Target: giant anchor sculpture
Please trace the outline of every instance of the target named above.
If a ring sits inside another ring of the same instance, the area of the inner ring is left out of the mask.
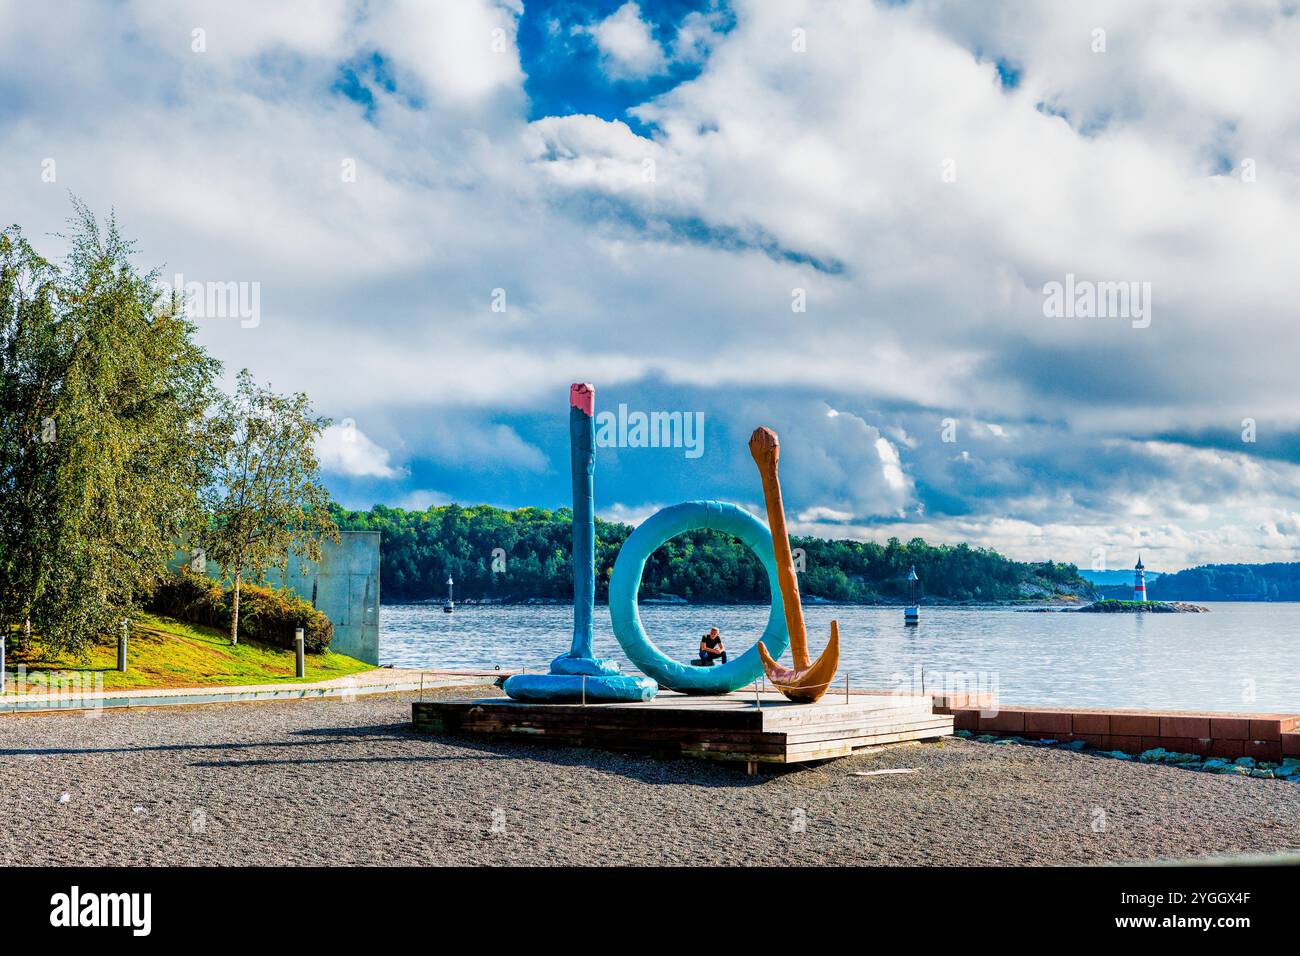
[[[751,436],[750,449],[760,470],[771,530],[747,511],[720,501],[687,502],[660,511],[640,525],[622,546],[610,582],[610,611],[615,636],[633,663],[663,686],[687,694],[726,694],[758,680],[764,673],[792,702],[816,702],[830,685],[838,665],[839,649],[838,624],[832,622],[830,644],[815,663],[810,663],[797,584],[786,530],[777,469],[779,446],[775,432],[761,427]],[[702,527],[734,535],[755,552],[768,572],[771,605],[767,626],[755,646],[727,664],[706,668],[692,667],[667,657],[649,640],[643,628],[636,599],[646,559],[672,536]],[[785,669],[775,662],[789,642],[793,651],[794,669]]]
[[[510,698],[533,702],[634,702],[651,700],[660,686],[686,694],[726,694],[757,681],[766,673],[792,702],[815,702],[827,689],[838,664],[838,626],[832,621],[830,642],[816,664],[809,664],[802,614],[776,472],[778,448],[775,432],[761,427],[749,443],[761,473],[771,529],[750,513],[733,504],[716,501],[690,501],[663,509],[641,523],[622,545],[610,579],[609,606],[613,633],[630,661],[649,677],[624,676],[616,662],[593,655],[594,561],[594,386],[580,382],[570,388],[570,425],[573,507],[574,630],[571,650],[552,661],[549,674],[517,674],[505,680],[502,687]],[[768,620],[760,640],[753,647],[727,663],[711,667],[695,667],[668,657],[649,639],[641,621],[637,597],[646,561],[659,547],[678,534],[697,529],[711,529],[735,536],[757,554],[767,573],[771,598]],[[775,662],[790,643],[795,667],[787,671]]]
[[[826,692],[837,670],[839,655],[839,635],[837,621],[831,621],[829,642],[816,662],[810,662],[800,598],[786,527],[778,473],[779,443],[776,432],[761,426],[750,436],[749,447],[760,473],[783,600],[787,627],[794,667],[789,669],[779,666],[760,639],[757,648],[769,680],[791,701],[813,703]]]

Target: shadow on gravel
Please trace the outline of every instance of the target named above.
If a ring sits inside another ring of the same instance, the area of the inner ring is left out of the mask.
[[[517,743],[511,740],[412,732],[411,736],[448,746],[491,754],[500,758],[534,762],[560,767],[581,767],[654,785],[691,785],[716,788],[745,789],[786,774],[802,772],[799,766],[766,769],[758,775],[748,776],[744,763],[701,760],[671,755],[655,755],[573,747],[539,740]]]
[[[333,757],[291,759],[279,759],[267,758],[243,760],[221,760],[197,761],[188,765],[195,767],[222,768],[232,768],[258,766],[333,765],[379,763],[412,763],[499,760],[511,759],[506,756],[487,757],[468,755],[395,755],[393,756]]]
[[[370,740],[380,739],[405,740],[414,737],[400,724],[350,727],[292,731],[291,736],[305,739],[246,741],[239,742],[229,741],[206,743],[184,743],[115,747],[45,748],[0,748],[0,757],[67,756],[105,754],[234,750],[323,746],[328,744],[353,745],[361,739]]]
[[[659,756],[573,747],[542,740],[520,740],[419,732],[408,722],[394,724],[336,728],[311,728],[294,731],[295,736],[329,738],[363,737],[369,740],[381,739],[432,743],[485,754],[488,758],[471,756],[445,757],[404,756],[357,758],[355,762],[411,761],[457,759],[490,759],[532,761],[553,766],[579,766],[652,784],[667,785],[693,784],[706,787],[745,788],[763,783],[765,778],[796,772],[797,768],[766,769],[762,775],[747,776],[744,764],[696,760],[667,754]],[[319,760],[213,761],[200,764],[209,766],[266,763],[329,763],[332,757]],[[349,762],[352,758],[340,758],[337,762]]]

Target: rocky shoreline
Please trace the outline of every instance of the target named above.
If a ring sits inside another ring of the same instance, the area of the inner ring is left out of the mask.
[[[988,734],[977,735],[967,730],[954,731],[954,736],[981,743],[1016,744],[1040,747],[1056,747],[1063,750],[1086,751],[1091,755],[1111,759],[1144,763],[1157,763],[1201,772],[1268,779],[1289,780],[1300,784],[1300,758],[1286,757],[1279,762],[1257,760],[1249,755],[1232,760],[1216,757],[1203,757],[1195,754],[1166,750],[1160,747],[1152,748],[1136,755],[1117,750],[1103,750],[1088,747],[1085,741],[1077,740],[1063,744],[1051,738],[1040,739]]]
[[[1209,613],[1209,608],[1185,602],[1131,601],[1109,601],[1100,601],[1073,610],[1082,613]]]

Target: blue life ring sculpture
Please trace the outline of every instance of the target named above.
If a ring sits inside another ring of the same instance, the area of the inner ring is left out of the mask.
[[[690,530],[712,529],[736,536],[758,556],[767,571],[771,600],[769,618],[761,639],[774,658],[779,658],[790,643],[770,531],[757,517],[733,504],[715,501],[692,501],[664,508],[638,526],[622,546],[614,567],[609,589],[609,604],[613,631],[622,649],[637,668],[669,689],[688,694],[726,694],[757,680],[765,672],[756,645],[721,666],[697,667],[668,658],[648,638],[640,618],[637,597],[648,556],[673,537]]]

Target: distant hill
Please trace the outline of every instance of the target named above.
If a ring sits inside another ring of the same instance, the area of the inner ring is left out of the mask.
[[[1271,563],[1267,564],[1211,564],[1163,575],[1155,583],[1149,583],[1148,592],[1151,600],[1176,601],[1300,601],[1300,563]]]
[[[455,578],[455,598],[509,602],[573,598],[570,552],[572,529],[570,510],[527,508],[510,511],[489,507],[451,505],[409,512],[380,505],[367,512],[333,510],[340,529],[380,531],[384,599],[411,601],[444,598],[448,574]],[[900,603],[905,600],[907,570],[915,564],[926,600],[935,603],[963,603],[1091,599],[1095,591],[1073,565],[1050,562],[1025,563],[964,544],[934,546],[917,537],[904,544],[894,537],[886,543],[792,537],[792,546],[803,551],[800,587],[804,595],[849,603]],[[647,560],[640,596],[676,598],[695,603],[766,602],[768,581],[759,559],[736,539],[711,531],[694,531],[675,537]],[[632,530],[630,525],[596,520],[597,601],[606,601],[609,578],[620,547]]]

